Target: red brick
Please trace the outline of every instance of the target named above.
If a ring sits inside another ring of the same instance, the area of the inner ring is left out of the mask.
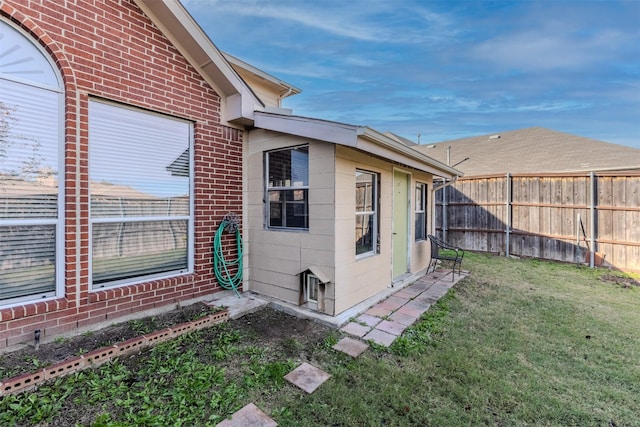
[[[23,328],[28,326],[32,326],[40,324],[45,321],[45,314],[41,315],[38,315],[19,319],[8,322],[8,329],[14,329]]]
[[[114,346],[119,356],[125,355],[132,354],[139,351],[145,347],[147,347],[147,340],[145,336],[140,336],[125,341],[120,343],[118,343]]]
[[[44,370],[39,370],[32,373],[27,373],[2,381],[0,388],[0,396],[13,394],[33,388],[45,380],[45,374]]]
[[[161,342],[167,341],[173,338],[173,331],[169,328],[168,328],[149,334],[145,335],[146,340],[149,345],[154,345]]]
[[[108,318],[115,318],[132,311],[172,304],[177,301],[199,296],[211,289],[210,240],[216,224],[228,210],[242,211],[242,131],[220,125],[220,98],[169,42],[153,23],[131,2],[69,0],[63,5],[43,0],[16,0],[10,5],[0,1],[0,9],[34,36],[36,42],[45,47],[62,74],[65,86],[64,163],[66,190],[65,199],[66,295],[70,304],[64,298],[20,307],[15,310],[0,310],[0,321],[4,323],[24,319],[26,323],[15,323],[21,326],[3,331],[8,340],[1,340],[0,345],[32,337],[24,328],[33,326],[32,321],[42,315],[59,324],[45,328],[50,332],[72,327],[74,316],[78,319],[75,325],[88,325]],[[198,210],[195,226],[196,271],[201,271],[202,275],[193,274],[89,293],[90,241],[88,138],[88,93],[125,104],[189,119],[194,122],[194,154],[196,158],[195,203]],[[115,304],[119,312],[103,312],[105,305],[90,305],[98,302]],[[69,312],[75,305],[77,297],[81,305]],[[132,297],[125,301],[117,297]]]
[[[57,363],[44,369],[45,379],[47,380],[70,374],[78,371],[84,369],[85,365],[85,360],[82,356],[78,356],[73,358]]]
[[[77,321],[72,321],[74,322],[49,326],[44,328],[44,334],[47,339],[56,337],[62,334],[72,332],[77,330]]]
[[[194,325],[190,322],[186,322],[178,325],[176,325],[170,328],[172,332],[173,336],[179,336],[194,329]]]
[[[117,356],[118,352],[116,346],[109,346],[94,350],[82,356],[88,366],[96,367],[108,361]]]

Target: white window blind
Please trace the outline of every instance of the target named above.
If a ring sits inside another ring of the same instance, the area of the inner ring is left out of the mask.
[[[420,183],[416,183],[415,194],[415,241],[426,240],[426,212],[427,194],[426,190],[427,188],[426,184]]]
[[[56,291],[61,288],[62,274],[60,266],[63,243],[61,226],[62,218],[60,199],[62,177],[59,173],[61,144],[62,96],[58,77],[50,61],[33,42],[6,22],[0,20],[0,126],[0,305],[56,296]]]
[[[356,256],[377,252],[378,241],[378,191],[377,187],[378,179],[378,175],[371,172],[356,170],[356,186],[355,190],[356,214],[355,234]]]
[[[89,111],[89,155],[92,238],[92,280],[94,289],[192,270],[193,223],[192,218],[192,181],[191,152],[192,128],[189,122],[139,110],[91,100]]]

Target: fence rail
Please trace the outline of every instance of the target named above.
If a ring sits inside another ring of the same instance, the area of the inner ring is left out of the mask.
[[[508,174],[463,178],[436,191],[435,221],[437,234],[448,242],[465,249],[570,262],[584,261],[588,246],[592,251],[604,254],[606,264],[619,269],[640,271],[640,171],[615,173],[549,174]],[[579,226],[578,217],[582,218],[586,239]],[[594,264],[594,257],[590,257],[590,265]]]

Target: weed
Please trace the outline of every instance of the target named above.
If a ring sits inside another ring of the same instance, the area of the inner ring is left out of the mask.
[[[263,386],[269,388],[276,388],[276,389],[284,383],[284,376],[296,367],[293,361],[258,363],[254,362],[250,364],[248,375],[245,375],[243,381],[246,387],[250,387]]]
[[[328,333],[328,335],[323,339],[323,344],[326,349],[330,349],[331,348],[338,343],[339,339],[339,335],[334,331],[333,330]]]
[[[155,330],[155,325],[152,318],[146,321],[144,319],[140,320],[132,320],[128,321],[128,325],[139,335],[149,334]]]
[[[0,398],[0,425],[69,425],[68,420],[82,413],[79,424],[106,427],[138,425],[205,426],[215,425],[251,401],[283,425],[575,425],[586,426],[613,425],[637,426],[638,371],[635,367],[640,348],[633,325],[640,325],[640,294],[637,287],[622,289],[601,280],[602,273],[567,265],[500,258],[471,254],[465,257],[465,267],[473,273],[448,293],[388,348],[377,346],[355,359],[328,349],[338,341],[341,333],[334,331],[305,344],[304,359],[331,373],[332,378],[309,396],[285,385],[283,377],[301,362],[288,359],[282,348],[297,349],[304,341],[300,336],[272,339],[260,336],[260,328],[242,328],[243,323],[231,322],[164,342],[135,356],[124,358],[41,385],[36,391]],[[37,361],[26,359],[25,363],[38,365]]]

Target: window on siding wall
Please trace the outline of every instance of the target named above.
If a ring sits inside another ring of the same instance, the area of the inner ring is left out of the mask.
[[[417,183],[415,190],[415,241],[425,240],[426,236],[426,224],[427,188],[426,184],[422,183]]]
[[[356,256],[377,253],[378,241],[378,175],[374,173],[358,170],[356,172],[356,190],[355,194],[356,210],[356,227],[355,232]]]
[[[308,229],[308,185],[309,165],[308,146],[266,152],[265,159],[267,180],[266,184],[267,202],[267,224],[269,228]]]
[[[193,267],[192,161],[192,125],[188,122],[157,114],[92,100],[89,106],[89,156],[92,241],[92,281],[93,289],[129,283],[191,271]]]
[[[61,171],[63,139],[63,92],[59,76],[49,59],[35,43],[25,34],[5,21],[0,20],[0,158],[0,306],[61,295],[63,283],[62,255],[64,248],[63,212],[61,200],[63,177]]]

